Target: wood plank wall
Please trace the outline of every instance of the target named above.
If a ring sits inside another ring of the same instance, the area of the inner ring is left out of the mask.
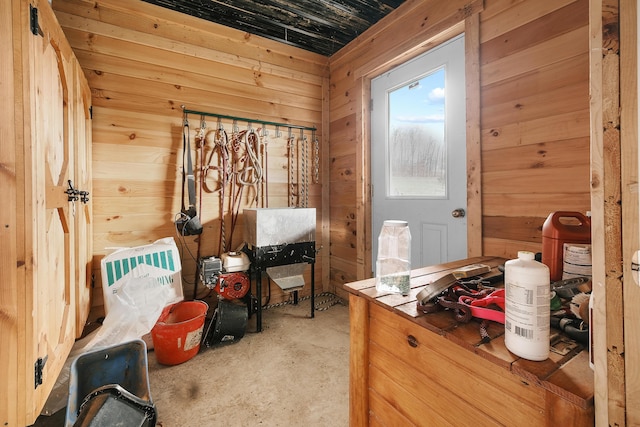
[[[327,137],[322,131],[327,109],[328,58],[138,1],[120,0],[65,0],[52,2],[54,9],[88,79],[93,94],[93,189],[94,265],[97,282],[93,306],[102,306],[99,262],[111,247],[144,245],[164,237],[174,236],[182,253],[185,297],[192,298],[197,238],[176,236],[174,217],[180,211],[182,160],[182,104],[189,110],[318,128],[315,135],[320,141],[319,158],[323,155],[322,147]],[[275,138],[275,127],[269,127],[268,157],[266,199],[257,206],[284,207],[290,203],[287,142],[288,130],[280,127],[282,138]],[[201,256],[220,255],[220,195],[213,191],[202,191],[200,215],[203,226]],[[323,185],[314,181],[313,168],[307,168],[309,186],[307,206],[316,208],[318,218],[317,247],[328,246],[328,229],[324,226]],[[225,198],[226,250],[234,250],[243,243],[241,215],[232,237],[228,190]],[[328,275],[328,259],[319,252],[316,267],[317,290],[321,291]],[[197,169],[210,150],[210,145],[193,153]],[[192,139],[201,122],[200,116],[188,116]],[[256,207],[248,188],[240,202],[242,207]],[[310,150],[308,161],[314,160],[312,133],[306,132]],[[208,130],[218,126],[216,117],[204,117]],[[275,290],[270,302],[277,302],[290,297]],[[212,172],[208,187],[215,188],[220,178]],[[223,120],[223,127],[231,134],[234,122]],[[320,159],[318,178],[323,179],[325,162]],[[249,123],[237,122],[239,130],[247,129]],[[300,160],[296,159],[295,174],[300,172]]]
[[[593,314],[593,339],[595,354],[595,387],[596,425],[634,426],[640,424],[640,389],[638,382],[639,359],[637,326],[640,320],[637,308],[640,301],[640,292],[634,258],[639,246],[638,170],[638,10],[636,0],[590,0],[590,56],[592,204],[593,215],[592,234],[594,256],[601,261],[593,265],[594,304]]]
[[[614,357],[609,366],[624,366],[624,380],[619,380],[615,377],[622,374],[619,370],[608,369],[612,374],[607,379],[609,390],[621,383],[624,385],[624,415],[627,426],[640,425],[640,382],[636,381],[640,374],[640,336],[637,332],[640,321],[640,290],[638,278],[638,272],[633,263],[634,254],[640,249],[640,213],[638,184],[639,176],[638,103],[638,52],[639,18],[637,1],[633,0],[602,1],[601,12],[602,26],[605,33],[611,33],[610,29],[614,25],[619,28],[619,49],[620,54],[619,75],[620,85],[617,89],[620,100],[620,135],[622,227],[620,238],[622,239],[623,277],[618,277],[616,287],[622,288],[620,292],[614,291],[612,302],[616,308],[609,311],[611,304],[607,301],[606,322],[606,336],[609,341],[600,353],[604,359],[606,353]],[[609,410],[608,425],[622,424],[622,409],[616,406],[615,410]],[[616,324],[623,335],[619,338],[611,340],[608,333],[610,324]],[[608,43],[603,32],[602,48],[613,53],[618,46],[614,43]],[[611,352],[613,346],[621,337],[623,344],[622,351]],[[610,79],[605,73],[603,68],[602,80]],[[608,55],[600,55],[604,65]],[[589,3],[598,10],[597,1]],[[612,110],[615,104],[608,102],[608,108]],[[608,402],[610,408],[619,401]],[[611,269],[605,268],[606,274],[611,275]],[[596,399],[596,405],[605,403]],[[607,102],[607,98],[603,96],[602,103]],[[592,43],[598,40],[592,37]],[[622,305],[622,317],[619,309]],[[616,6],[620,10],[616,14]]]
[[[408,1],[331,58],[330,142],[331,282],[337,287],[346,282],[367,278],[371,275],[371,240],[375,232],[370,229],[368,162],[368,80],[392,65],[422,52],[447,35],[447,30],[455,34],[451,26],[460,22],[473,10],[480,11],[480,72],[481,158],[482,172],[482,250],[484,255],[515,257],[518,250],[541,251],[541,227],[549,213],[561,210],[586,212],[590,209],[588,7],[588,0],[487,0],[476,2],[459,0],[452,2]]]
[[[514,257],[519,249],[541,251],[541,227],[548,214],[555,211],[577,211],[585,213],[590,209],[588,19],[588,1],[531,1],[509,2],[496,0],[486,2],[485,10],[481,15],[482,157],[482,177],[484,254]]]

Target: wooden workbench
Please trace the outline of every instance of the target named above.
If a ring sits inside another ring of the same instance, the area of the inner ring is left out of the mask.
[[[531,426],[589,426],[594,425],[593,374],[588,364],[588,351],[580,344],[564,355],[552,351],[546,361],[534,362],[519,358],[508,351],[504,344],[504,325],[491,321],[488,330],[491,341],[483,345],[479,333],[479,320],[460,324],[449,311],[425,314],[417,310],[416,295],[425,285],[461,266],[482,262],[496,268],[505,262],[503,258],[480,257],[412,270],[411,291],[407,297],[396,294],[377,294],[374,278],[346,284],[345,288],[350,294],[350,426],[380,425]]]

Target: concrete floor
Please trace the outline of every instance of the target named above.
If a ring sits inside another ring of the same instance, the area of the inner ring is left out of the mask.
[[[335,427],[348,426],[349,336],[349,320],[348,307],[339,304],[322,311],[316,311],[314,320],[310,318],[309,300],[293,305],[285,305],[263,311],[263,333],[255,333],[255,324],[250,320],[245,337],[234,343],[204,348],[192,359],[180,365],[166,366],[158,364],[153,350],[148,353],[151,396],[157,408],[159,427],[204,426],[328,426]],[[54,415],[40,417],[33,427],[55,427],[64,425],[64,409]]]

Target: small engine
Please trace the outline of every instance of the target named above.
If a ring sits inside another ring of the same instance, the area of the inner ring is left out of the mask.
[[[237,271],[228,272],[224,272],[222,259],[213,256],[201,259],[200,269],[202,282],[210,289],[212,289],[222,297],[229,300],[233,299],[242,298],[247,294],[250,288],[249,276],[246,273]]]
[[[243,298],[247,293],[249,291],[250,285],[249,279],[247,274],[242,272],[234,272],[230,273],[224,273],[220,275],[218,282],[214,289],[222,298],[229,300]]]
[[[214,256],[209,257],[201,259],[200,270],[201,279],[204,285],[211,289],[215,287],[218,281],[220,275],[222,271],[222,260]]]

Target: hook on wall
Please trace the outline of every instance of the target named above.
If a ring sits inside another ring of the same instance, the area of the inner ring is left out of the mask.
[[[285,123],[281,123],[247,118],[212,113],[186,109],[184,105],[181,106],[186,119],[186,114],[193,114],[216,117],[219,119],[226,119],[234,121],[237,124],[238,121],[251,123],[257,123],[279,127],[287,127],[291,129],[316,130],[316,127],[310,127]]]

